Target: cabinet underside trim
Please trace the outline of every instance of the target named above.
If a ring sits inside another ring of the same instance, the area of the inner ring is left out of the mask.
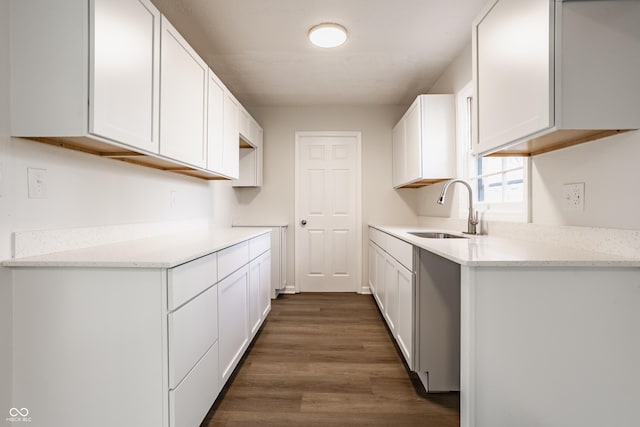
[[[486,156],[532,156],[556,150],[622,133],[630,131],[635,129],[623,129],[619,130],[559,130],[537,137],[524,141],[494,153],[489,154]]]
[[[63,148],[121,161],[128,163],[160,170],[172,172],[207,180],[227,180],[228,178],[206,170],[184,164],[155,155],[129,150],[124,147],[86,137],[30,137],[24,136],[23,138],[38,142]]]

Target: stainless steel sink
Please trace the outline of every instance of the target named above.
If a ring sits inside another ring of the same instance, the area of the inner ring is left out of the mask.
[[[460,238],[465,239],[468,237],[441,232],[415,232],[409,232],[407,233],[417,237],[435,239],[458,239]]]

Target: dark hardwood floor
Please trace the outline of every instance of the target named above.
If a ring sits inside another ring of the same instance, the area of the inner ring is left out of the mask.
[[[416,390],[371,295],[314,293],[281,296],[272,302],[272,311],[252,346],[200,427],[229,426],[433,426],[441,427],[459,426],[459,393],[432,394],[422,398]]]

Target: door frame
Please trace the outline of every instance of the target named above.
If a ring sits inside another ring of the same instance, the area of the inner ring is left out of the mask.
[[[362,281],[362,210],[361,206],[362,200],[362,154],[361,145],[362,137],[360,131],[296,131],[295,134],[294,184],[295,188],[294,195],[294,265],[295,293],[300,293],[300,273],[299,258],[296,254],[296,249],[301,247],[299,230],[301,218],[299,211],[299,205],[301,186],[298,180],[300,169],[299,158],[301,137],[356,137],[356,265],[356,272],[354,272],[357,283],[354,292],[361,293],[371,293],[366,291],[367,287],[363,286]]]

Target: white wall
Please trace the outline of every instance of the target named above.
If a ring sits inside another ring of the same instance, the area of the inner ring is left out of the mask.
[[[640,130],[623,134],[535,156],[532,160],[532,222],[538,224],[583,226],[640,230],[640,191],[638,187],[640,180]],[[585,204],[583,212],[563,208],[562,184],[576,182],[585,182]]]
[[[251,113],[264,128],[264,186],[260,189],[236,189],[234,217],[242,222],[286,221],[295,232],[294,203],[294,135],[296,131],[323,131],[338,130],[362,132],[362,221],[366,235],[366,225],[370,223],[385,224],[415,224],[417,216],[416,192],[412,190],[393,190],[391,183],[391,130],[408,106],[307,106],[281,107],[270,106],[251,108]],[[294,233],[289,233],[288,250],[288,283],[294,284]],[[366,247],[363,243],[363,260],[367,259]]]

